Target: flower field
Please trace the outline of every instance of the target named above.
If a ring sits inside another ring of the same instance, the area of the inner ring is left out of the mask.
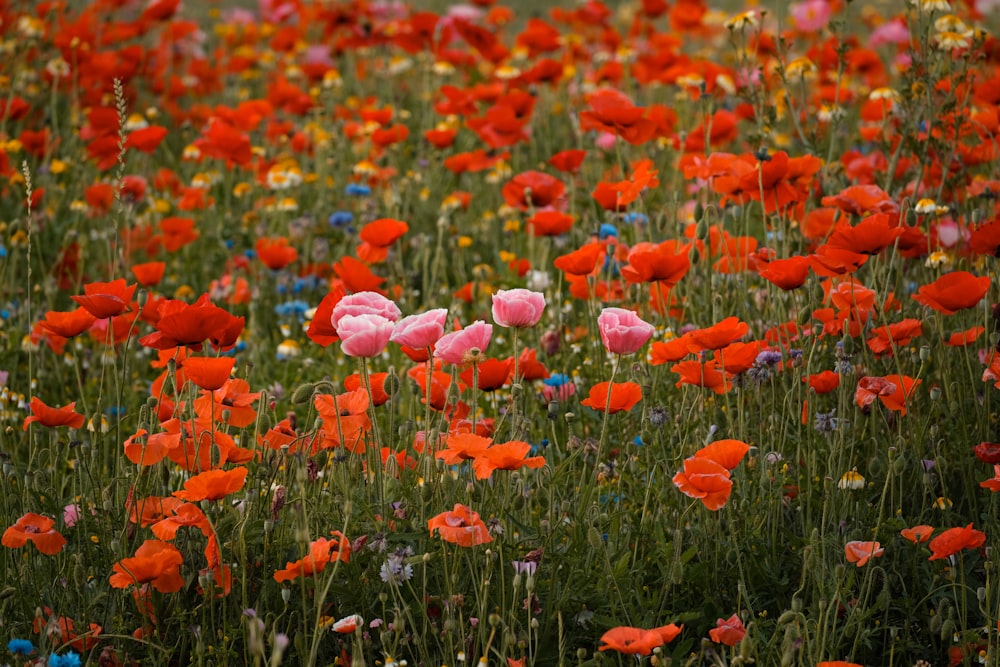
[[[396,667],[664,665],[1000,665],[1000,299],[995,276],[1000,240],[1000,9],[995,0],[755,3],[740,13],[702,0],[555,3],[542,9],[482,0],[466,5],[374,0],[260,0],[259,4],[162,0],[0,2],[0,665],[323,665]]]

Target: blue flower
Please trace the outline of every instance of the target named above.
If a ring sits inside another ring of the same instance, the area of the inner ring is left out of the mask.
[[[48,667],[81,667],[81,662],[79,654],[73,651],[70,651],[62,656],[55,654],[50,655],[47,662]]]
[[[648,218],[645,214],[638,212],[627,212],[622,219],[629,224],[644,225],[648,224]]]
[[[617,237],[618,233],[616,227],[612,224],[608,223],[604,223],[600,225],[599,232],[599,237],[602,241],[610,237]]]
[[[34,652],[35,648],[30,640],[18,639],[13,639],[8,642],[7,647],[10,652],[15,655],[29,655]]]
[[[354,219],[354,215],[349,211],[337,211],[330,215],[328,221],[329,225],[336,228],[344,227],[350,225]]]
[[[346,185],[345,194],[352,196],[368,196],[371,192],[371,188],[366,185],[354,183]]]
[[[543,379],[543,384],[552,387],[559,387],[569,383],[570,379],[568,375],[560,373],[554,373],[548,378]]]

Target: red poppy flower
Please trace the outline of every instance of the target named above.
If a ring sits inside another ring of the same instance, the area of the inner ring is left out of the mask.
[[[916,337],[922,335],[922,321],[915,319],[909,318],[893,324],[872,329],[873,336],[867,339],[868,346],[877,356],[893,354],[894,350],[906,346]]]
[[[970,345],[976,341],[987,329],[982,326],[976,326],[961,332],[953,333],[946,341],[946,345],[954,347],[958,347]]]
[[[974,229],[969,239],[969,245],[971,250],[978,255],[983,255],[995,257],[1000,257],[1000,221],[994,220],[983,224]]]
[[[153,153],[167,135],[168,131],[166,127],[155,125],[151,125],[147,127],[130,132],[126,138],[125,145],[126,149],[132,149],[149,154]]]
[[[365,449],[365,436],[371,428],[371,421],[368,415],[370,400],[367,390],[359,389],[334,396],[326,394],[317,395],[313,401],[323,425],[323,439],[319,446],[323,448],[332,448],[342,446],[354,453],[363,453]]]
[[[9,548],[21,548],[30,540],[41,553],[48,555],[56,555],[68,541],[58,532],[54,529],[55,521],[50,518],[30,512],[25,514],[13,525],[7,528],[0,540],[0,544]]]
[[[330,562],[349,562],[351,554],[351,545],[344,535],[338,531],[332,531],[333,539],[319,538],[310,544],[309,554],[304,558],[294,562],[288,562],[285,568],[274,573],[274,580],[280,583],[294,580],[300,577],[309,577],[321,573]]]
[[[855,393],[855,403],[861,408],[866,408],[878,398],[893,395],[897,390],[895,384],[890,382],[886,378],[878,377],[867,376],[860,378]]]
[[[111,587],[123,589],[133,585],[151,584],[157,591],[164,593],[177,592],[184,586],[184,580],[180,573],[180,567],[183,562],[183,557],[178,549],[172,544],[158,540],[146,540],[137,550],[134,557],[123,559],[113,566],[114,574],[108,579]]]
[[[896,391],[885,395],[880,395],[879,399],[888,410],[899,412],[901,416],[907,415],[907,404],[913,397],[917,386],[921,384],[922,380],[898,374],[884,376],[884,379],[896,387]]]
[[[1000,443],[988,442],[982,442],[974,447],[975,456],[982,462],[993,465],[1000,464]]]
[[[815,393],[820,394],[830,393],[838,388],[840,384],[841,376],[836,372],[827,370],[817,374],[813,374],[803,379],[803,381],[807,381]]]
[[[673,478],[673,482],[681,492],[690,497],[699,499],[707,509],[715,511],[724,506],[728,500],[732,489],[732,481],[730,477],[730,471],[724,466],[709,458],[701,457],[692,457],[685,460],[681,471],[677,472]]]
[[[627,257],[628,264],[621,267],[621,275],[628,283],[648,283],[657,282],[668,288],[675,286],[688,272],[691,265],[687,245],[680,245],[675,241],[670,240],[654,245],[647,243],[639,243],[631,248]]]
[[[989,276],[977,277],[966,271],[954,271],[943,275],[932,283],[922,286],[913,297],[913,299],[945,315],[953,315],[959,310],[976,306],[989,289],[991,281]]]
[[[472,433],[449,434],[445,441],[445,447],[436,452],[435,457],[442,460],[447,465],[455,465],[464,460],[469,460],[481,455],[492,445],[493,439]]]
[[[354,293],[369,291],[377,291],[380,285],[385,282],[385,278],[375,275],[367,264],[351,256],[345,256],[333,264],[334,273],[342,280],[347,291]]]
[[[516,175],[502,187],[502,195],[507,205],[523,210],[531,208],[541,208],[555,205],[565,193],[565,184],[560,180],[543,172],[529,170]]]
[[[261,262],[270,269],[276,271],[282,269],[298,259],[298,252],[294,247],[290,246],[287,237],[280,237],[272,238],[262,237],[257,239],[255,246],[256,253]]]
[[[749,330],[749,325],[734,316],[725,319],[710,327],[691,331],[685,334],[690,352],[697,353],[708,350],[716,350],[724,347],[744,336]]]
[[[465,505],[455,504],[453,510],[442,513],[428,520],[428,527],[432,538],[436,529],[441,539],[464,547],[468,547],[492,542],[493,538],[489,533],[487,527],[478,514]]]
[[[139,284],[145,287],[155,286],[162,280],[166,266],[165,262],[156,261],[132,265],[131,270]]]
[[[346,294],[343,283],[335,280],[336,283],[328,294],[324,296],[318,305],[312,317],[306,333],[311,340],[324,348],[339,339],[332,324],[333,309]]]
[[[235,317],[223,309],[211,303],[208,294],[204,294],[195,303],[190,305],[178,300],[168,300],[159,306],[159,318],[155,324],[157,331],[141,338],[139,342],[146,347],[163,350],[183,346],[195,351],[201,350],[204,341],[210,338],[222,348],[231,347],[236,341],[243,328],[244,317]]]
[[[628,96],[617,90],[605,88],[592,93],[588,98],[590,109],[579,112],[581,130],[594,130],[614,134],[631,144],[638,145],[652,139],[658,129],[655,122],[645,117],[646,111],[645,107],[636,107]]]
[[[48,311],[44,319],[40,321],[40,325],[45,331],[64,338],[71,338],[91,328],[97,319],[83,306],[79,307],[69,312]]]
[[[680,387],[686,384],[708,388],[717,394],[724,394],[733,386],[724,372],[720,371],[718,362],[702,363],[698,361],[683,361],[671,367],[671,371],[676,373],[680,376],[675,386]]]
[[[623,654],[641,656],[650,655],[654,649],[672,641],[680,634],[684,626],[678,626],[672,624],[649,630],[625,626],[613,628],[604,633],[600,639],[601,645],[599,651],[613,650]]]
[[[428,130],[423,133],[425,140],[437,149],[444,149],[449,147],[453,144],[458,131],[453,128],[444,128],[442,129],[434,129]]]
[[[551,209],[538,210],[530,217],[525,221],[533,236],[556,236],[568,232],[572,227],[575,221],[575,217],[567,213]]]
[[[192,502],[196,502],[204,500],[218,500],[243,488],[249,470],[241,466],[227,471],[217,470],[209,470],[189,478],[184,484],[184,489],[173,492],[173,496]]]
[[[690,354],[689,348],[688,339],[683,336],[664,342],[655,342],[650,345],[650,365],[660,365],[679,361]]]
[[[603,244],[596,242],[590,242],[576,250],[556,258],[553,263],[556,268],[570,275],[585,276],[593,273],[598,263],[604,255],[605,249]]]
[[[877,212],[898,214],[899,207],[884,190],[875,185],[855,185],[846,188],[836,195],[824,196],[820,204],[825,207],[835,207],[845,212],[860,215]]]
[[[904,233],[904,229],[896,225],[896,220],[887,214],[876,214],[865,218],[855,226],[844,223],[838,224],[828,239],[826,245],[866,255],[877,255],[890,246]]]
[[[82,428],[86,417],[74,411],[75,401],[60,408],[54,408],[47,405],[36,397],[32,397],[29,406],[32,414],[24,419],[23,427],[26,431],[31,423],[35,422],[50,428],[65,426],[72,428]]]
[[[964,549],[978,549],[986,542],[986,535],[982,532],[972,528],[973,523],[969,523],[966,527],[949,528],[930,541],[929,547],[932,553],[928,560],[936,560],[946,558],[955,554]]]
[[[513,370],[513,357],[502,360],[496,359],[492,357],[478,363],[476,369],[478,376],[478,389],[487,393],[499,389],[510,381]],[[469,367],[460,374],[461,381],[470,387],[473,383],[473,368]]]
[[[713,642],[732,647],[738,645],[746,635],[746,629],[741,620],[737,614],[734,614],[728,619],[717,618],[717,627],[709,630],[709,634],[710,638]]]
[[[642,391],[641,386],[633,382],[618,383],[602,382],[591,388],[587,399],[581,401],[581,405],[589,407],[595,410],[612,414],[622,411],[630,411],[642,398]]]
[[[200,233],[194,229],[195,225],[194,219],[178,217],[169,217],[160,221],[159,226],[161,232],[156,238],[160,241],[167,252],[175,252],[199,238]]]
[[[768,262],[766,266],[759,269],[759,275],[783,290],[787,291],[796,289],[804,284],[807,278],[811,264],[810,258],[805,256],[795,256],[784,259],[775,259]]]
[[[994,470],[994,477],[983,481],[980,483],[980,487],[988,489],[995,493],[1000,492],[1000,464],[998,464],[993,466]]]
[[[81,296],[74,295],[70,297],[99,320],[119,315],[127,311],[136,289],[137,285],[127,285],[125,279],[119,279],[109,282],[92,282],[84,285],[85,294]]]
[[[908,528],[902,529],[900,533],[902,537],[914,543],[923,543],[929,541],[934,530],[932,526],[926,525],[919,525]]]
[[[546,462],[543,456],[526,457],[531,448],[531,444],[520,441],[511,441],[504,443],[492,445],[474,457],[473,466],[477,479],[488,479],[494,470],[517,470],[522,467],[537,468],[544,466]]]
[[[212,391],[219,389],[228,381],[236,361],[235,357],[218,357],[214,358],[204,357],[187,357],[181,362],[185,377],[201,389]]]
[[[713,442],[697,451],[693,456],[697,458],[706,458],[719,464],[730,471],[736,468],[750,449],[749,445],[739,440],[731,439],[724,439]]]
[[[574,173],[578,172],[587,154],[586,150],[571,149],[558,152],[549,159],[548,163],[556,169],[565,173]]]
[[[386,259],[390,247],[409,230],[408,224],[399,220],[388,218],[381,218],[367,224],[361,229],[359,236],[362,242],[357,251],[358,257],[364,261],[371,263],[381,262]]]

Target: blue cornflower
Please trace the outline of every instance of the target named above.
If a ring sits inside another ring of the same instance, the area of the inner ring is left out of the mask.
[[[618,233],[617,229],[613,224],[607,223],[601,223],[599,230],[599,237],[602,241],[610,237],[617,237]]]
[[[550,377],[543,379],[543,384],[552,387],[558,387],[566,384],[570,382],[570,379],[568,375],[560,373],[552,373]]]
[[[337,211],[330,215],[328,221],[329,225],[336,228],[348,226],[354,221],[354,215],[349,211],[342,211]]]
[[[371,188],[366,185],[355,183],[351,183],[346,186],[345,193],[350,196],[368,196],[371,192]]]
[[[627,212],[623,217],[624,222],[629,224],[644,225],[648,224],[648,217],[641,212]]]
[[[48,667],[81,667],[81,662],[80,655],[74,651],[70,651],[61,656],[53,653],[48,659]]]
[[[34,652],[35,648],[30,640],[20,639],[13,639],[8,642],[7,647],[10,652],[15,655],[29,655]]]

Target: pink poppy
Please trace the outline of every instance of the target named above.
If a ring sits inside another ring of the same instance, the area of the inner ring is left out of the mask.
[[[605,347],[610,352],[616,354],[632,354],[642,348],[651,337],[654,331],[654,327],[640,318],[633,311],[619,308],[604,308],[598,319],[600,334]]]
[[[397,343],[416,349],[428,348],[434,345],[443,334],[448,312],[447,309],[442,308],[408,316],[397,322],[394,327],[390,340]]]
[[[338,328],[339,321],[346,316],[354,316],[366,314],[378,315],[392,322],[396,322],[401,317],[401,312],[396,304],[377,292],[359,292],[354,294],[346,295],[334,306],[331,320],[334,330]]]
[[[341,340],[342,351],[348,356],[370,358],[379,355],[385,348],[393,331],[393,322],[380,315],[372,314],[362,314],[360,315],[350,315],[342,317],[337,328],[337,333]]]
[[[456,365],[461,365],[475,361],[482,356],[491,339],[492,331],[492,325],[478,320],[459,331],[450,333],[445,335],[438,340],[435,349],[434,356],[448,363]]]
[[[509,290],[500,290],[492,296],[492,313],[494,321],[498,326],[519,328],[534,327],[539,321],[544,311],[546,304],[544,294],[521,288]]]

